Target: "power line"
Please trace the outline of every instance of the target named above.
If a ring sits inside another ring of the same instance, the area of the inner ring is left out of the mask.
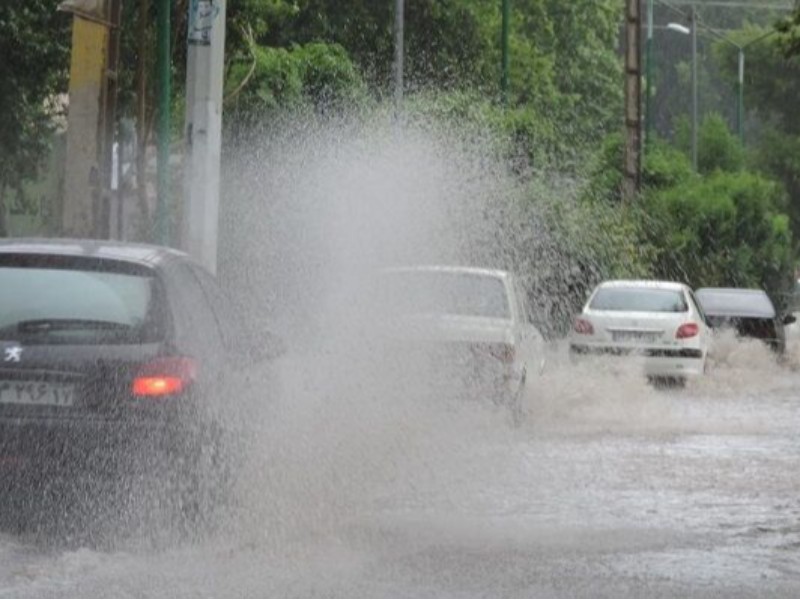
[[[671,3],[664,0],[656,0],[659,4],[669,9],[683,18],[685,18],[689,15],[686,12],[678,8]]]
[[[672,5],[694,5],[698,7],[711,6],[738,8],[765,9],[772,10],[779,10],[792,11],[795,7],[790,4],[773,4],[756,3],[739,0],[702,0],[698,1],[688,0],[672,0]]]

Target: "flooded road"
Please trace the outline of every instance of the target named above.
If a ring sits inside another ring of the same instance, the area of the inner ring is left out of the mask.
[[[363,395],[323,368],[312,370],[288,360],[282,365],[286,395],[267,430],[262,463],[243,486],[236,516],[203,542],[159,544],[123,537],[102,548],[51,540],[0,535],[0,596],[471,596],[793,596],[800,592],[800,424],[798,420],[800,374],[792,360],[780,367],[758,346],[728,344],[708,378],[680,390],[655,391],[628,369],[595,364],[572,367],[557,351],[529,398],[529,417],[520,429],[511,429],[505,416],[480,406],[432,405],[390,393],[366,406]]]

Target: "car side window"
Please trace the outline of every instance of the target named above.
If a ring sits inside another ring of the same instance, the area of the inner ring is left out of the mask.
[[[691,289],[688,293],[691,301],[694,305],[704,323],[708,325],[708,320],[703,310],[702,306]]]
[[[215,360],[222,354],[220,347],[220,333],[216,318],[197,280],[188,265],[180,263],[172,266],[166,272],[166,278],[170,307],[176,327],[176,340],[179,346],[196,355]]]
[[[217,282],[209,273],[198,267],[193,267],[192,272],[197,279],[214,312],[216,320],[225,349],[232,354],[246,354],[250,348],[250,337],[246,331],[240,317],[236,312],[230,299]]]

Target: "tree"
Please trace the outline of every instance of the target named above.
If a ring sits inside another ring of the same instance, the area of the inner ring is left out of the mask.
[[[226,85],[226,95],[230,112],[228,131],[240,132],[280,110],[315,109],[322,112],[335,111],[362,105],[366,98],[365,85],[360,73],[340,45],[316,42],[287,49],[255,46],[252,50],[255,61],[241,61],[231,65]]]
[[[700,173],[708,174],[718,170],[732,172],[741,171],[744,167],[745,157],[744,150],[739,139],[732,133],[722,116],[717,113],[710,113],[703,118],[698,131],[698,169]],[[679,118],[676,127],[676,145],[689,156],[691,152],[691,126],[687,117]]]
[[[645,208],[650,214],[651,238],[658,248],[656,271],[660,276],[684,281],[695,287],[712,286],[763,287],[774,298],[781,297],[791,284],[793,269],[792,237],[788,218],[782,211],[785,205],[785,194],[780,184],[756,174],[746,172],[732,173],[717,171],[708,176],[688,179],[680,184],[648,195]]]
[[[800,54],[791,53],[792,40],[797,36],[797,29],[791,24],[797,17],[797,10],[792,19],[784,22],[786,35],[768,37],[748,48],[745,87],[745,102],[748,109],[748,118],[760,125],[757,136],[748,133],[749,144],[753,149],[751,153],[752,167],[782,182],[790,198],[789,213],[795,238],[800,240],[800,163],[797,158],[800,147],[800,121],[797,117],[797,100],[800,96]],[[725,71],[729,80],[734,81],[738,74],[737,49],[721,43],[715,46],[715,55]],[[749,27],[731,34],[738,43],[746,43],[769,31]]]
[[[56,128],[56,118],[62,111],[58,95],[66,90],[69,43],[69,18],[56,12],[57,0],[26,0],[26,2],[5,2],[0,5],[0,55],[4,56],[0,64],[0,115],[0,230],[0,235],[6,235],[4,193],[6,189],[17,187],[26,179],[34,177],[48,152],[53,133]]]
[[[800,96],[800,56],[785,56],[782,37],[773,35],[749,46],[746,51],[745,90],[745,107],[764,121],[774,123],[787,133],[800,134],[800,120],[796,118],[797,112],[797,100]],[[738,52],[736,48],[723,42],[717,42],[714,48],[715,57],[721,65],[729,82],[733,85],[738,77]],[[743,45],[770,32],[765,28],[747,27],[741,30],[733,32],[729,36],[737,43]]]
[[[785,37],[782,43],[786,57],[788,58],[800,56],[800,5],[798,5],[790,16],[780,21],[775,27],[785,35]]]

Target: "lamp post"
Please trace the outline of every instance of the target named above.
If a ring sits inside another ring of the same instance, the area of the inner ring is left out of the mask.
[[[645,81],[646,85],[645,96],[645,152],[651,144],[651,133],[653,117],[652,114],[652,83],[653,61],[652,51],[653,41],[653,22],[654,0],[647,0],[647,28],[646,51],[646,75]]]
[[[736,120],[737,124],[737,130],[741,143],[744,144],[744,80],[745,58],[745,49],[760,41],[777,33],[777,30],[773,29],[755,38],[744,44],[740,44],[732,40],[728,37],[709,27],[704,27],[705,30],[712,35],[736,48],[738,57],[736,90],[737,94]]]
[[[692,38],[692,65],[691,69],[692,105],[692,139],[691,143],[692,165],[694,170],[697,171],[698,162],[697,141],[698,98],[697,89],[697,38],[696,13],[693,5],[690,14],[690,28],[677,23],[669,23],[667,26],[668,29],[687,35],[691,34]]]

